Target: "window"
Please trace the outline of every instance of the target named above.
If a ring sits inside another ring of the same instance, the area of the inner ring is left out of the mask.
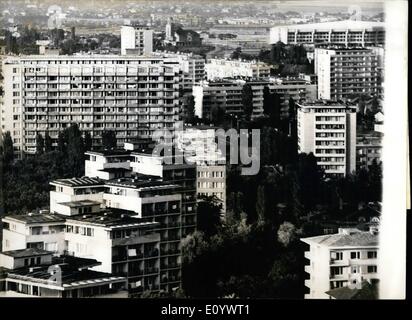
[[[367,254],[367,258],[370,259],[376,259],[377,257],[377,251],[368,251]]]
[[[356,252],[351,252],[351,259],[360,259],[360,252],[358,251]]]
[[[367,269],[368,273],[377,273],[377,266],[368,266]]]
[[[343,258],[343,252],[331,252],[331,259],[334,260],[342,260]]]

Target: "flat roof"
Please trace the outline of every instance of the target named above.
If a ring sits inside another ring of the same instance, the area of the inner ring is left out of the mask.
[[[154,180],[143,180],[136,178],[120,178],[118,179],[113,179],[106,182],[106,185],[111,186],[118,186],[138,189],[155,188],[178,188],[181,186],[157,180],[153,181]]]
[[[287,25],[275,26],[270,29],[282,28],[286,28],[290,30],[309,30],[316,29],[319,31],[333,29],[357,29],[380,28],[385,28],[385,22],[368,21],[346,20],[342,20],[340,21],[324,22],[304,24],[299,24]]]
[[[50,271],[47,269],[51,266],[44,266],[29,268],[23,268],[9,271],[7,277],[13,279],[27,280],[53,286],[60,287],[60,290],[75,288],[85,286],[102,285],[100,284],[106,283],[121,282],[127,280],[123,277],[115,276],[113,274],[101,272],[85,269],[79,270],[69,265],[63,265],[59,266],[62,273],[61,279],[62,283],[52,282],[50,280]]]
[[[329,100],[316,100],[312,101],[308,101],[296,102],[297,105],[301,107],[319,107],[319,108],[323,107],[327,107],[329,106],[346,108],[349,107],[356,107],[356,105],[354,104],[346,103],[341,101]]]
[[[60,205],[67,206],[71,208],[74,208],[86,206],[100,205],[100,202],[89,200],[79,200],[81,201],[77,201],[63,202],[59,203]]]
[[[67,217],[67,222],[72,221],[79,222],[83,222],[89,224],[105,227],[116,228],[132,226],[139,226],[144,227],[155,226],[159,223],[155,222],[148,221],[144,219],[133,217],[128,214],[124,214],[107,211],[94,214],[83,215],[79,215],[71,216]]]
[[[27,214],[25,215],[14,215],[6,216],[2,219],[11,219],[29,224],[43,223],[64,222],[66,218],[62,216],[57,214]]]
[[[98,178],[84,177],[80,177],[82,178],[76,178],[60,179],[52,181],[50,184],[55,185],[62,185],[72,187],[83,187],[100,185],[104,185],[104,181]]]
[[[27,249],[14,250],[10,251],[6,251],[0,252],[4,255],[5,255],[16,258],[21,258],[37,256],[50,255],[51,255],[54,253],[52,252],[36,248],[25,248]]]
[[[121,149],[110,149],[112,150],[90,151],[86,151],[85,154],[91,155],[108,156],[126,156],[130,155],[130,151],[129,150]]]

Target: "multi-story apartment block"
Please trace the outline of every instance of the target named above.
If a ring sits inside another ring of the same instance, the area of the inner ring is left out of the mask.
[[[327,48],[315,48],[315,72],[318,77],[318,99],[330,99],[334,100],[343,99],[349,99],[361,95],[382,96],[382,85],[381,74],[382,70],[379,66],[379,59],[378,55],[374,53],[372,49],[360,48],[346,48],[331,47]]]
[[[105,228],[108,228],[107,221],[113,222],[114,217],[99,213],[101,207],[123,212],[123,220],[130,216],[148,221],[157,222],[157,225],[150,225],[151,231],[156,232],[159,243],[157,247],[159,261],[152,266],[161,279],[157,278],[148,281],[156,288],[168,291],[173,287],[179,286],[181,273],[181,257],[180,246],[182,222],[182,196],[177,185],[159,181],[161,177],[150,177],[140,176],[136,178],[118,178],[104,181],[96,178],[85,177],[76,179],[64,179],[54,181],[50,184],[56,188],[50,194],[51,212],[70,216],[67,221],[75,220],[83,224],[92,224],[90,219],[96,222],[103,221]],[[102,271],[112,272],[119,275],[119,269],[109,269],[113,263],[109,251],[116,245],[102,241],[106,238],[102,236],[93,243],[87,236],[97,237],[96,231],[85,230],[85,234],[81,234],[86,242],[79,248],[76,243],[66,243],[67,250],[77,256],[87,256],[92,255],[96,252],[101,253],[105,250],[105,254],[93,257],[102,262]],[[95,163],[97,167],[101,164],[93,159],[94,155],[91,152],[88,165],[89,169]],[[82,200],[73,199],[73,195],[81,196]],[[140,243],[146,242],[145,239],[135,239]],[[128,162],[117,162],[119,167]],[[100,251],[96,250],[99,245],[103,246]],[[91,175],[99,170],[90,170]],[[117,231],[121,227],[116,224]],[[109,159],[114,159],[110,156],[105,157]],[[152,244],[154,240],[148,238]],[[132,244],[132,240],[126,243]],[[142,275],[147,273],[140,271]],[[81,236],[76,234],[77,239]]]
[[[366,132],[358,133],[356,139],[356,151],[357,155],[356,162],[356,166],[357,170],[363,168],[368,169],[371,164],[375,161],[378,165],[381,161],[382,146],[383,133],[375,131],[370,132]]]
[[[175,132],[176,137],[175,141],[178,147],[184,151],[187,160],[196,164],[196,175],[197,195],[198,199],[202,197],[215,197],[220,201],[222,214],[226,213],[226,159],[222,153],[218,148],[216,141],[216,133],[217,127],[205,126],[191,126]]]
[[[145,55],[147,56],[152,54],[153,50],[153,30],[149,28],[145,27],[123,26],[121,28],[121,54],[123,55],[130,54]]]
[[[42,56],[8,57],[3,62],[5,92],[2,112],[4,131],[10,131],[15,147],[18,151],[32,153],[36,151],[36,134],[44,135],[47,131],[56,145],[58,133],[73,123],[77,123],[82,131],[88,131],[92,136],[95,144],[100,144],[101,134],[104,130],[115,130],[119,145],[137,137],[150,138],[154,130],[163,129],[173,130],[175,121],[179,120],[179,83],[181,76],[178,63],[170,61],[166,64],[162,58],[130,56],[90,55],[74,55],[72,56]]]
[[[359,287],[364,280],[373,283],[379,279],[378,260],[378,236],[375,231],[361,231],[356,229],[340,228],[338,234],[331,234],[306,238],[302,238],[301,241],[309,245],[309,249],[305,253],[305,258],[309,260],[309,264],[305,266],[305,272],[309,274],[310,278],[305,280],[305,285],[309,290],[304,299],[329,299],[330,297],[326,292],[333,289],[343,287]]]
[[[270,30],[270,43],[274,44],[280,41],[286,44],[293,44],[298,45],[302,44],[309,45],[321,43],[340,44],[347,46],[370,46],[383,45],[385,41],[385,34],[384,23],[380,22],[346,20],[348,21],[339,21],[308,24],[302,24],[272,27]]]
[[[0,252],[0,267],[5,270],[3,275],[0,279],[0,297],[39,297],[62,298],[82,298],[93,297],[116,298],[123,298],[127,297],[126,284],[126,278],[107,273],[89,270],[89,268],[97,266],[101,263],[93,259],[85,259],[68,256],[54,257],[52,252],[39,249],[26,249]]]
[[[271,66],[263,62],[255,61],[227,60],[229,59],[210,59],[205,66],[207,76],[207,80],[216,80],[226,78],[269,78],[270,74]]]
[[[28,248],[45,250],[61,254],[66,250],[63,234],[65,227],[65,219],[63,216],[50,214],[47,213],[37,214],[30,213],[26,215],[12,215],[3,217],[3,232],[2,251],[20,250]]]
[[[313,153],[317,159],[318,164],[324,171],[327,176],[332,177],[344,176],[356,170],[356,107],[332,101],[325,101],[320,101],[297,103],[298,153]]]
[[[161,51],[154,52],[154,56],[163,57],[166,61],[171,60],[172,62],[177,61],[179,64],[180,69],[183,73],[182,78],[182,88],[186,91],[191,91],[193,85],[205,79],[205,60],[202,56],[196,55],[192,53],[185,53],[177,52],[177,53]]]
[[[146,149],[136,150],[130,154],[135,158],[130,164],[134,173],[141,175],[147,175],[159,178],[166,183],[180,185],[179,193],[182,195],[181,213],[182,211],[182,238],[196,230],[197,223],[196,210],[196,163],[186,163],[182,154],[177,154],[173,148],[171,155],[154,153],[152,149]]]
[[[201,118],[211,118],[212,111],[214,107],[220,107],[228,114],[238,115],[239,116],[243,114],[242,95],[242,89],[245,84],[250,84],[253,95],[253,110],[252,117],[258,117],[263,115],[263,91],[266,85],[270,92],[278,94],[281,102],[282,112],[286,112],[290,96],[296,101],[303,99],[312,100],[316,98],[316,85],[309,83],[304,79],[290,78],[271,78],[269,79],[239,80],[231,79],[227,79],[220,81],[204,81],[193,87],[193,95],[195,99],[195,114]]]

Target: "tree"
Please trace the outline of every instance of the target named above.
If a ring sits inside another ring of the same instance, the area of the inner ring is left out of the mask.
[[[42,135],[38,133],[36,136],[36,152],[39,154],[43,154],[45,146],[45,144],[44,139]]]
[[[14,152],[13,141],[11,137],[11,135],[9,131],[8,131],[3,134],[2,154],[2,157],[4,165],[7,166],[12,163],[12,162],[14,158]]]
[[[202,232],[207,236],[211,236],[217,232],[217,229],[220,224],[221,206],[220,200],[215,197],[210,197],[206,196],[201,199],[198,203],[197,208],[197,222],[198,230]]]
[[[116,135],[115,131],[111,130],[106,130],[102,132],[102,143],[103,149],[109,149],[107,150],[114,149],[117,147],[117,142]]]
[[[245,84],[242,89],[242,99],[243,111],[245,116],[247,120],[250,120],[253,110],[253,92],[250,84]]]
[[[284,221],[280,226],[277,233],[277,238],[280,243],[284,246],[287,247],[292,243],[297,240],[299,232],[295,226],[291,223],[287,221]]]
[[[84,137],[84,143],[85,151],[91,151],[92,149],[92,138],[90,132],[86,131]]]
[[[69,172],[75,177],[78,176],[82,176],[84,172],[83,167],[84,169],[84,144],[82,134],[77,124],[72,124],[67,130],[67,135],[68,139],[67,142],[67,163]]]
[[[48,132],[46,132],[45,137],[45,144],[44,142],[45,146],[45,152],[47,153],[52,151],[53,149],[52,144],[52,140]]]

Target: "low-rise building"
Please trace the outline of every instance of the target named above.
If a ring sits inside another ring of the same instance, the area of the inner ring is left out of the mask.
[[[90,270],[88,269],[100,264],[97,260],[91,259],[85,259],[67,256],[53,257],[53,253],[48,251],[37,249],[21,249],[23,250],[5,251],[0,254],[0,266],[3,274],[0,280],[1,284],[0,297],[37,297],[70,298],[102,297],[109,298],[124,298],[128,296],[125,289],[126,281],[124,277],[116,276],[112,274]]]
[[[385,30],[383,22],[363,21],[345,20],[347,21],[339,21],[289,25],[272,27],[270,30],[270,43],[274,44],[280,41],[286,44],[295,44],[293,45],[308,44],[312,45],[320,43],[341,44],[348,46],[370,46],[383,45],[385,41]]]
[[[305,266],[305,272],[309,274],[309,278],[305,280],[305,285],[308,289],[308,293],[305,294],[305,299],[330,299],[327,292],[336,288],[347,287],[355,288],[361,286],[364,280],[374,283],[379,280],[378,259],[378,236],[375,230],[367,231],[361,231],[357,229],[345,228],[340,228],[338,233],[306,238],[300,240],[308,245],[310,249],[305,252],[305,258],[309,260],[309,264]]]

